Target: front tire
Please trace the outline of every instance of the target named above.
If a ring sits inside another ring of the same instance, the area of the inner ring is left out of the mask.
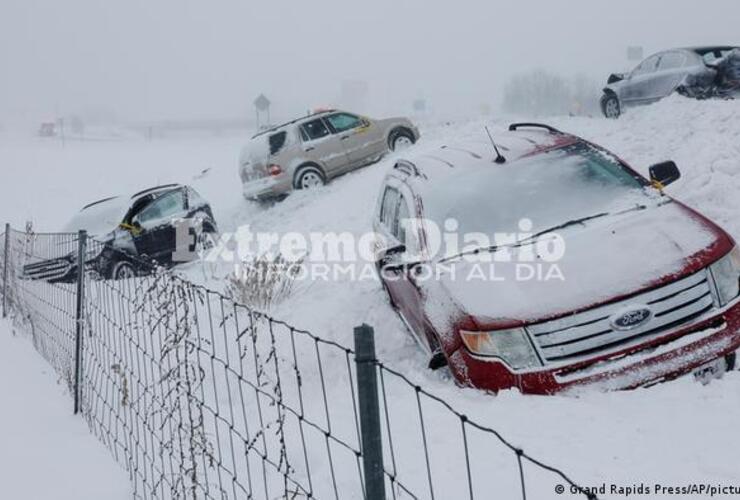
[[[136,271],[134,267],[130,262],[126,261],[119,261],[114,264],[111,269],[110,276],[113,280],[119,280],[135,278],[137,275]]]
[[[733,371],[738,368],[737,363],[737,358],[738,354],[740,351],[736,352],[734,352],[726,356],[725,359],[727,366],[727,371]]]
[[[601,104],[602,106],[602,111],[605,117],[609,119],[617,119],[621,114],[621,106],[618,98],[615,94],[609,93],[603,96]]]
[[[296,174],[294,182],[294,189],[311,189],[325,185],[326,181],[325,177],[318,167],[311,165],[300,167]]]
[[[391,151],[402,151],[409,148],[415,144],[415,138],[412,132],[406,129],[395,129],[391,134],[389,138],[389,144]]]

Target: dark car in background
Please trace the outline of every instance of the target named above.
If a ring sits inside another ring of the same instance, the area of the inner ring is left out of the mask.
[[[103,279],[126,279],[151,272],[157,266],[171,267],[180,261],[172,256],[179,250],[184,255],[193,255],[212,246],[217,227],[210,205],[192,187],[178,184],[169,184],[148,189],[129,196],[110,197],[86,205],[65,227],[64,232],[70,234],[83,230],[87,231],[90,237],[85,258],[87,266]],[[76,280],[78,252],[70,249],[69,238],[65,239],[44,235],[35,238],[34,247],[28,253],[30,262],[23,267],[23,278],[57,282],[70,282]],[[186,224],[191,237],[184,242],[189,248],[178,248],[177,224]]]
[[[628,107],[653,103],[676,92],[687,97],[700,98],[722,97],[729,98],[740,94],[740,48],[731,46],[715,46],[673,49],[655,54],[642,61],[637,67],[627,74],[612,74],[609,78],[601,99],[601,108],[606,118],[616,118]]]

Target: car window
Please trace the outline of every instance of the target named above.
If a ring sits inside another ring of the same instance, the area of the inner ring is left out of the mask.
[[[336,134],[362,126],[362,120],[357,116],[347,113],[337,113],[328,116],[327,119]]]
[[[723,49],[717,50],[710,51],[702,55],[702,57],[705,63],[712,63],[723,57],[725,57],[728,53],[732,51],[732,49]]]
[[[660,59],[659,68],[661,70],[668,70],[675,69],[683,67],[686,61],[686,56],[681,52],[669,52],[662,55]]]
[[[398,201],[400,194],[397,189],[389,186],[385,190],[382,201],[380,217],[381,223],[393,233],[393,224],[396,217],[396,212],[398,204]]]
[[[268,140],[270,149],[270,155],[276,155],[285,146],[287,137],[287,131],[281,131],[275,134],[270,135]]]
[[[648,74],[653,72],[656,70],[660,57],[657,55],[655,55],[650,57],[637,66],[633,72],[631,76],[638,76]]]
[[[322,119],[320,118],[304,123],[301,127],[301,135],[304,141],[316,140],[330,135],[330,131]]]
[[[184,198],[182,190],[178,189],[162,196],[155,200],[133,217],[133,221],[143,225],[157,221],[174,217],[180,215],[184,212]]]
[[[529,219],[533,225],[533,232],[557,226],[566,222],[604,213],[615,214],[641,206],[648,206],[659,201],[660,197],[645,189],[646,181],[625,168],[616,157],[584,143],[575,143],[518,161],[516,169],[470,169],[455,176],[455,181],[430,184],[424,194],[424,217],[434,221],[442,228],[449,218],[458,222],[458,234],[483,233],[494,239],[497,234],[516,232],[522,219]]]
[[[406,225],[402,222],[410,217],[407,201],[403,195],[400,195],[397,213],[395,219],[393,235],[403,244],[407,244]]]

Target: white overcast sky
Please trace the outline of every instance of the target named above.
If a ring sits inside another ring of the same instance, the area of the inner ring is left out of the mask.
[[[251,116],[251,100],[262,91],[275,102],[275,113],[281,115],[337,101],[342,80],[367,81],[371,107],[380,113],[409,111],[413,98],[424,97],[434,109],[465,113],[486,104],[496,109],[504,83],[514,73],[542,67],[568,76],[580,72],[604,81],[610,71],[626,69],[626,46],[641,45],[649,53],[674,46],[705,44],[740,44],[740,3],[736,0],[619,0],[522,0],[506,2],[491,0],[367,0],[363,2],[347,0],[0,0],[0,122],[20,116],[51,116],[55,113],[111,112],[130,120],[205,118]]]

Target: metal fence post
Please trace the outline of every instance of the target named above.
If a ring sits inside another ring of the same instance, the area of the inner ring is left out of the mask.
[[[87,245],[87,232],[83,230],[78,232],[77,276],[76,297],[76,325],[75,348],[75,370],[74,393],[74,414],[78,414],[80,410],[81,399],[83,339],[84,317],[84,296],[85,260]]]
[[[4,249],[3,254],[4,258],[3,271],[3,287],[2,310],[2,317],[7,318],[8,275],[9,259],[10,235],[10,224],[6,222],[5,228]]]
[[[378,391],[376,358],[373,328],[364,324],[354,329],[355,356],[357,373],[357,380],[362,446],[363,464],[365,483],[365,500],[386,500],[381,429]]]

